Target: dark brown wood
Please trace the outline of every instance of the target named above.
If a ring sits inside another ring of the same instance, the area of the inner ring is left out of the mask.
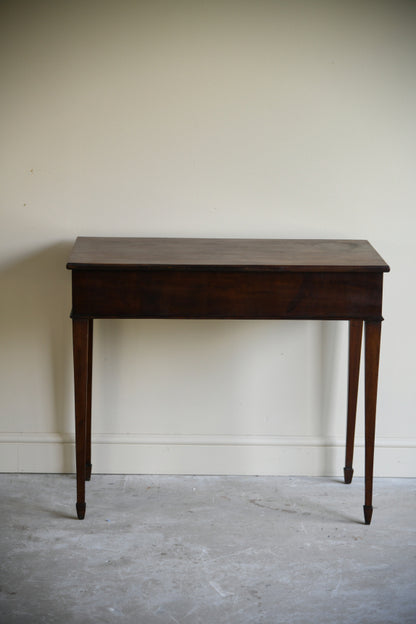
[[[348,393],[347,424],[346,449],[344,473],[344,480],[347,484],[351,483],[353,475],[353,458],[356,416],[360,365],[362,334],[363,322],[359,320],[351,320],[349,326],[349,360]]]
[[[373,489],[373,472],[374,454],[376,411],[378,377],[380,348],[381,328],[381,322],[366,321],[365,326],[365,500],[364,509],[365,523],[370,525],[373,511],[372,503]]]
[[[335,319],[368,318],[379,319],[381,315],[382,287],[382,273],[317,272],[211,271],[202,270],[188,271],[171,269],[167,270],[141,271],[136,269],[131,271],[115,270],[73,270],[73,316],[101,318],[180,318],[289,319]]]
[[[89,351],[88,345],[89,323],[89,319],[73,319],[73,349],[74,371],[75,409],[76,464],[77,478],[77,502],[76,504],[78,519],[84,519],[86,507],[85,498],[86,458],[86,429],[87,415],[88,393]]]
[[[72,308],[74,347],[77,479],[77,510],[79,519],[85,516],[85,480],[91,476],[91,403],[92,381],[93,318],[315,319],[350,320],[349,406],[348,410],[345,479],[348,483],[351,479],[362,323],[366,322],[366,465],[364,514],[366,523],[371,521],[373,455],[379,345],[379,329],[381,320],[383,275],[390,268],[367,241],[323,240],[124,238],[78,237],[66,267],[72,271]]]
[[[225,270],[233,268],[237,270],[310,271],[347,271],[378,272],[389,271],[389,266],[366,240],[299,239],[262,239],[152,238],[78,237],[72,251],[67,265],[67,269],[79,269],[114,268],[126,270],[136,268],[152,270],[157,269],[180,268],[191,270],[204,268],[208,270]]]
[[[93,353],[93,320],[91,317],[88,322],[88,349],[87,394],[86,424],[86,479],[88,482],[91,478],[92,465],[91,460],[91,427],[92,425],[91,420],[92,398],[92,375]]]

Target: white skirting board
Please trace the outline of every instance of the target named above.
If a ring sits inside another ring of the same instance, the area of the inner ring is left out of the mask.
[[[345,444],[344,439],[311,437],[212,435],[176,435],[98,434],[93,436],[92,455],[93,472],[116,474],[190,474],[213,475],[278,475],[343,476]],[[0,472],[55,473],[73,473],[75,469],[74,435],[68,434],[8,434],[0,434]],[[416,439],[378,438],[376,442],[374,475],[381,477],[416,477]],[[354,468],[356,476],[362,476],[364,468],[364,440],[358,437],[356,441]]]

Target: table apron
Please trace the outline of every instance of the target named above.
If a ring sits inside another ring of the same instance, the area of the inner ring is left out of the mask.
[[[173,269],[155,270],[72,270],[73,301],[72,318],[177,318],[214,319],[220,318],[243,319],[351,319],[381,320],[383,274],[378,272],[320,272],[307,271],[303,272],[182,270]]]

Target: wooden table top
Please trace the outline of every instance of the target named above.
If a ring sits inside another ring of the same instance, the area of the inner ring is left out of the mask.
[[[123,269],[127,270],[142,269],[152,270],[163,269],[210,270],[237,270],[242,271],[259,270],[301,272],[307,271],[378,272],[387,272],[390,268],[367,240],[299,239],[251,239],[167,238],[101,237],[77,237],[66,268],[73,270]]]

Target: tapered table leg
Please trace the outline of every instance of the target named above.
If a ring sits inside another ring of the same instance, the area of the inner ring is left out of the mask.
[[[76,465],[77,479],[77,501],[76,506],[78,518],[84,519],[86,507],[85,498],[86,458],[86,432],[88,401],[88,381],[89,359],[89,319],[73,319],[73,348],[74,370],[75,410]]]
[[[349,324],[349,365],[348,388],[347,424],[346,441],[345,465],[344,470],[344,480],[346,484],[351,483],[353,475],[353,460],[357,402],[360,364],[362,336],[363,321],[357,320],[351,320]]]
[[[376,411],[378,376],[380,347],[381,329],[381,321],[367,321],[365,324],[365,495],[364,512],[365,524],[370,524],[373,510],[372,504],[373,484],[373,473],[374,453],[375,431]]]
[[[88,357],[87,400],[86,423],[86,479],[88,482],[91,478],[92,463],[91,465],[91,416],[92,394],[92,378],[93,334],[93,319],[91,318],[88,322]]]

